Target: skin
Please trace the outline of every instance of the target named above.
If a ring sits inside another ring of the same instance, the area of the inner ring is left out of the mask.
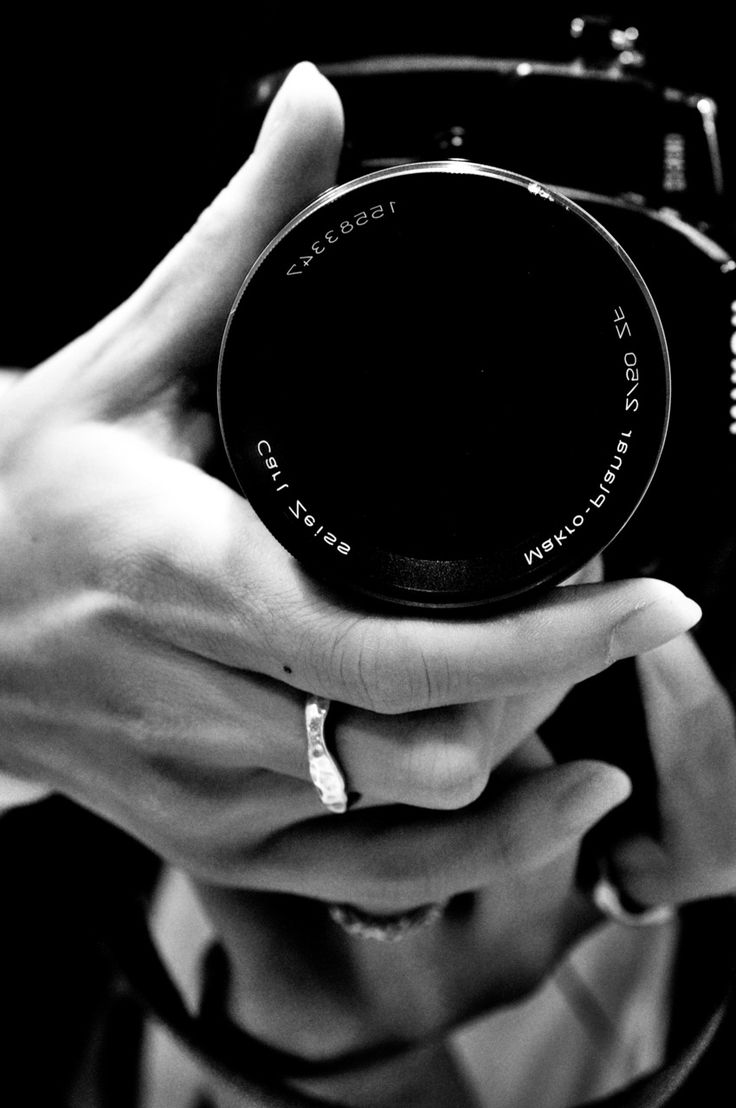
[[[4,770],[65,794],[137,836],[197,881],[209,911],[230,946],[236,968],[233,1013],[265,1038],[325,1058],[394,1033],[418,1038],[472,1012],[528,991],[597,916],[574,884],[575,861],[582,834],[629,793],[624,773],[594,760],[554,767],[534,734],[573,684],[623,658],[655,650],[654,677],[679,695],[668,677],[672,656],[656,652],[698,621],[698,607],[667,583],[649,579],[604,583],[595,564],[574,583],[517,614],[452,621],[366,612],[309,580],[263,527],[246,502],[200,467],[216,435],[209,418],[192,404],[193,387],[211,377],[227,312],[252,261],[286,220],[333,181],[342,138],[342,111],[333,89],[309,64],[296,67],[271,109],[256,149],[232,182],[132,297],[75,342],[23,377],[4,396],[0,448],[0,711]],[[314,952],[299,936],[325,901],[350,901],[375,912],[393,912],[471,892],[473,909],[387,956],[328,931],[324,959],[337,958],[345,973],[315,974]],[[302,716],[305,691],[333,698],[336,751],[359,801],[345,818],[325,815],[308,778]],[[669,883],[651,883],[639,843],[620,854],[621,870],[642,893],[692,891],[692,827],[673,855],[670,835],[659,848],[671,865]],[[267,958],[278,934],[307,987],[305,994]],[[306,995],[325,1032],[316,1044],[303,1030]],[[727,835],[720,886],[733,880]],[[682,754],[669,753],[662,764],[665,779]],[[671,826],[679,828],[680,794],[674,795]],[[405,1095],[418,1095],[414,1072]]]
[[[396,945],[371,943],[338,935],[318,906],[296,906],[290,898],[206,889],[206,906],[226,940],[234,964],[231,1009],[244,1025],[285,1048],[312,1057],[336,1057],[363,1042],[416,1041],[486,1009],[498,1007],[533,991],[574,941],[600,921],[574,883],[578,837],[538,825],[544,807],[533,801],[526,809],[522,796],[532,779],[539,782],[545,757],[540,751],[535,773],[533,740],[500,767],[495,776],[504,778],[514,762],[520,770],[521,790],[506,782],[491,794],[495,826],[500,828],[507,802],[513,811],[513,830],[501,851],[487,854],[486,885],[458,902],[438,924]],[[651,746],[658,773],[659,837],[634,836],[611,845],[606,863],[617,884],[643,906],[678,905],[713,896],[733,895],[736,888],[736,725],[731,703],[690,636],[685,635],[638,658]],[[471,1105],[475,1103],[448,1055],[439,1045],[430,1056],[426,1050],[404,1060],[349,1076],[308,1084],[309,1091],[355,1105]],[[464,810],[475,830],[478,808],[473,805]]]

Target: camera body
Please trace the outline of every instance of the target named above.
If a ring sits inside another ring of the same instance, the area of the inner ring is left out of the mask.
[[[467,165],[498,166],[542,184],[591,215],[630,256],[648,288],[662,323],[671,366],[672,402],[665,447],[641,507],[613,528],[605,559],[609,575],[655,574],[675,582],[702,602],[723,593],[734,576],[730,491],[734,486],[736,455],[736,266],[731,255],[728,201],[719,147],[716,104],[706,96],[660,86],[646,78],[632,33],[594,27],[592,41],[582,28],[581,56],[567,64],[521,59],[448,56],[384,56],[321,66],[342,97],[346,116],[346,140],[340,176],[342,182],[441,159]],[[248,110],[258,123],[284,74],[275,74],[253,85]],[[354,330],[340,333],[348,374],[351,346],[361,347],[361,331],[375,327],[375,314],[357,312]],[[345,394],[344,420],[354,424],[361,420],[362,396]],[[431,314],[422,323],[428,334],[457,325],[458,306],[455,319]],[[304,373],[311,375],[321,339],[305,348]],[[313,410],[320,411],[320,381],[313,380]],[[425,419],[428,411],[414,381],[414,398]],[[334,549],[351,545],[334,527]],[[528,328],[535,328],[538,303],[530,305]],[[419,602],[432,606],[431,589],[424,588]],[[280,461],[267,436],[267,457]],[[396,481],[402,481],[400,457],[395,462]],[[370,586],[362,591],[393,600]],[[565,410],[563,373],[559,409]],[[314,434],[325,431],[315,416]],[[481,425],[468,413],[476,435]],[[519,589],[511,597],[516,604],[524,595]],[[411,396],[405,396],[405,412],[411,409]],[[626,329],[624,318],[612,325]],[[569,327],[575,305],[566,314]]]

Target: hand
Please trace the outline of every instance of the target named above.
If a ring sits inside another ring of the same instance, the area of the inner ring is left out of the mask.
[[[736,723],[730,698],[719,684],[691,636],[683,636],[639,658],[638,664],[651,746],[657,772],[660,826],[657,838],[635,835],[617,844],[609,856],[615,883],[637,902],[645,906],[676,905],[704,898],[736,894]]]
[[[198,223],[131,298],[89,332],[30,373],[5,396],[0,441],[0,685],[1,759],[5,770],[61,791],[142,839],[165,858],[208,881],[400,908],[485,882],[484,845],[476,836],[461,875],[436,864],[435,840],[420,821],[392,840],[389,854],[369,846],[378,817],[360,809],[397,803],[457,809],[482,793],[490,773],[555,705],[572,683],[621,657],[660,645],[697,619],[697,608],[661,581],[634,581],[556,589],[543,603],[512,616],[451,621],[369,614],[334,597],[305,576],[267,532],[243,499],[199,468],[214,438],[212,420],[192,404],[191,395],[213,376],[219,341],[229,307],[251,262],[284,221],[333,180],[341,142],[341,111],[333,89],[308,65],[298,66],[275,102],[253,155]],[[352,788],[363,795],[354,822],[340,827],[322,813],[307,775],[302,707],[305,689],[346,704],[335,738]],[[560,789],[590,777],[590,767],[560,769]],[[390,808],[385,827],[402,823],[401,812]]]
[[[492,955],[498,924],[518,946],[516,987],[526,988],[586,920],[570,886],[579,835],[622,797],[627,786],[618,771],[593,763],[538,768],[500,792],[484,794],[491,771],[502,762],[507,772],[531,747],[528,737],[574,682],[621,658],[662,644],[698,619],[697,609],[671,587],[655,580],[583,585],[556,590],[535,608],[502,617],[451,621],[370,614],[333,597],[303,574],[259,522],[245,501],[201,469],[215,435],[211,419],[192,399],[213,376],[219,340],[230,305],[250,264],[285,220],[333,181],[341,140],[341,114],[334,91],[308,66],[299,66],[277,99],[252,157],[188,235],[131,298],[89,332],[30,373],[4,397],[0,447],[0,758],[4,769],[62,792],[122,827],[204,882],[361,903],[374,910],[395,910],[497,883],[507,905],[500,920],[488,895],[479,896],[478,939],[465,932],[467,959],[453,991],[450,1014],[487,1001],[500,982],[467,981],[473,951]],[[351,786],[364,798],[344,820],[323,815],[307,775],[302,708],[305,689],[328,696],[345,707],[335,713],[337,747]],[[526,932],[511,919],[521,902],[535,907]],[[385,1011],[367,1003],[373,1028],[382,1028]],[[428,1010],[427,1022],[447,1017],[438,1005]]]
[[[234,963],[232,1009],[248,1028],[297,1052],[316,1046],[329,1057],[355,1048],[356,1027],[363,1037],[419,1039],[484,1007],[505,1003],[535,988],[569,944],[599,916],[575,885],[577,854],[584,832],[629,794],[629,781],[620,770],[591,761],[557,767],[537,737],[531,737],[496,770],[482,797],[462,810],[440,813],[395,807],[369,808],[296,826],[292,834],[306,840],[300,848],[289,829],[283,835],[301,866],[310,871],[318,857],[328,874],[338,872],[355,855],[353,885],[373,910],[389,912],[398,904],[409,907],[460,894],[440,921],[395,945],[347,937],[328,916],[325,906],[302,898],[200,885],[206,908]],[[381,875],[375,889],[361,887],[367,873]],[[302,1018],[308,1006],[320,1031],[313,1044],[313,1023]],[[356,861],[367,854],[364,872]],[[405,855],[407,842],[414,856]]]

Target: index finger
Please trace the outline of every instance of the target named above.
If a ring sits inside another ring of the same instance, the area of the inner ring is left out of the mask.
[[[517,694],[568,678],[578,680],[602,670],[616,660],[652,649],[675,637],[700,619],[700,608],[674,587],[655,578],[555,588],[534,605],[503,615],[478,614],[449,617],[371,611],[327,589],[301,571],[294,559],[273,539],[247,503],[220,484],[187,466],[186,492],[172,500],[173,478],[163,480],[161,511],[147,513],[156,528],[156,578],[161,581],[161,559],[164,554],[175,593],[163,605],[147,594],[145,615],[178,645],[229,666],[259,672],[304,690],[380,713],[399,713],[490,699],[498,695]],[[138,542],[137,567],[140,572],[141,546]],[[179,484],[185,465],[179,465]]]
[[[674,637],[699,619],[698,607],[672,587],[655,579],[558,588],[535,605],[510,615],[461,618],[451,622],[444,618],[368,615],[328,607],[314,630],[283,641],[271,675],[281,677],[306,690],[317,688],[323,695],[381,713],[399,713],[487,700],[504,695],[516,695],[566,680],[580,680],[603,670],[618,659],[646,651]]]

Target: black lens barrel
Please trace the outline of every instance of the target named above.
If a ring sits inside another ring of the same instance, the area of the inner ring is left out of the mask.
[[[315,201],[275,238],[249,273],[230,316],[221,352],[218,395],[223,438],[238,483],[272,533],[308,569],[331,584],[386,601],[432,608],[508,604],[570,576],[611,541],[635,511],[654,473],[666,433],[670,387],[666,346],[655,305],[633,263],[601,225],[571,201],[520,175],[459,161],[398,166],[342,185]]]

